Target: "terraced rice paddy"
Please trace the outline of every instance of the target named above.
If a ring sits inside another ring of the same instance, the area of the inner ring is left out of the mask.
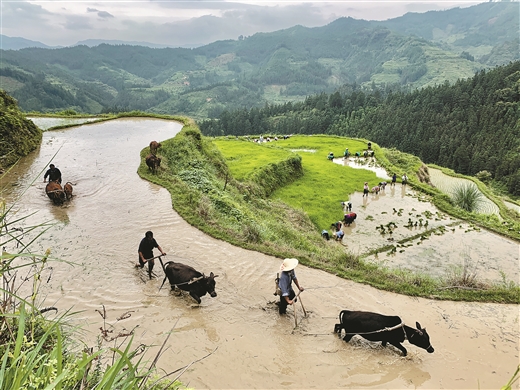
[[[506,201],[504,201],[505,206],[509,208],[510,209],[515,210],[516,212],[520,213],[520,206],[514,203]]]
[[[417,193],[408,187],[398,184],[394,187],[388,187],[377,195],[372,194],[368,197],[362,197],[362,193],[358,192],[352,194],[353,211],[357,212],[357,220],[350,226],[343,226],[345,235],[341,243],[352,252],[361,255],[366,261],[375,263],[383,267],[406,270],[437,277],[445,278],[464,272],[474,274],[482,281],[489,283],[500,283],[504,280],[518,282],[520,275],[518,265],[518,243],[506,238],[451,217],[441,212],[429,202],[427,197]]]
[[[37,126],[43,130],[47,130],[51,128],[59,126],[76,125],[92,122],[97,120],[101,118],[68,118],[46,117],[27,117],[27,119],[32,120]]]
[[[171,122],[147,119],[119,119],[71,129],[45,132],[41,147],[14,166],[3,178],[8,197],[17,196],[27,188],[19,204],[19,215],[29,215],[34,224],[55,222],[56,226],[43,233],[37,247],[41,252],[51,247],[52,255],[72,262],[55,267],[42,285],[43,306],[59,307],[58,317],[69,310],[78,313],[69,323],[85,332],[85,347],[98,346],[99,329],[108,326],[116,332],[132,330],[135,345],[149,345],[152,349],[138,357],[148,361],[160,355],[157,367],[167,373],[196,362],[180,378],[191,388],[204,389],[462,389],[499,389],[510,378],[518,358],[518,305],[442,301],[405,296],[341,278],[320,270],[299,265],[296,273],[306,290],[286,316],[279,316],[272,285],[282,259],[237,247],[207,235],[185,221],[172,209],[171,194],[165,189],[141,179],[135,172],[140,162],[140,152],[153,139],[160,141],[174,136],[183,126]],[[435,272],[478,254],[477,272],[485,278],[492,266],[518,281],[518,244],[466,226],[436,210],[424,196],[399,183],[367,198],[357,191],[350,198],[358,217],[345,231],[343,245],[358,253],[390,245],[402,245],[394,253],[388,247],[377,256],[382,265],[429,269],[436,267]],[[431,355],[407,342],[408,355],[403,357],[391,346],[365,342],[358,336],[347,344],[332,331],[339,312],[345,309],[370,311],[399,316],[411,326],[417,321],[428,329],[435,352]],[[199,270],[219,274],[216,298],[204,297],[201,305],[194,306],[191,297],[178,295],[165,286],[160,290],[163,271],[156,265],[157,279],[143,278],[143,270],[134,268],[137,245],[150,227],[168,255],[167,260],[188,264]],[[66,178],[75,183],[75,198],[63,207],[54,206],[45,195],[41,172],[52,157]],[[445,234],[420,237],[446,225]],[[16,242],[9,242],[6,251],[16,250]],[[338,201],[335,211],[339,217],[344,213]],[[113,144],[119,145],[116,164]],[[489,278],[501,278],[500,272],[494,272]],[[98,315],[106,308],[107,318]],[[331,240],[329,245],[341,245]]]
[[[451,176],[444,174],[440,169],[429,168],[430,179],[432,184],[441,191],[451,196],[456,188],[461,185],[471,185],[478,189],[476,185],[470,180]],[[483,214],[492,214],[499,215],[499,209],[497,205],[482,194],[483,195],[482,199],[477,208],[476,212]]]

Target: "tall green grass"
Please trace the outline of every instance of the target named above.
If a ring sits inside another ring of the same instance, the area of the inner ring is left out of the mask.
[[[460,184],[453,190],[452,199],[454,204],[458,207],[468,212],[473,212],[477,210],[479,206],[483,199],[483,195],[482,194],[475,185],[469,184]]]
[[[518,365],[516,370],[511,378],[506,385],[505,385],[500,389],[503,390],[511,390],[513,387],[514,383],[518,381],[520,378],[520,365]]]

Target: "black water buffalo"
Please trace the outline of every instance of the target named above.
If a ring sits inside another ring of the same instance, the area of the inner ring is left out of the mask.
[[[350,213],[344,214],[344,223],[346,226],[350,226],[352,222],[354,222],[357,217],[357,214],[352,212]]]
[[[216,297],[215,286],[216,284],[215,279],[219,275],[214,275],[212,271],[208,277],[189,266],[184,264],[172,262],[167,262],[164,266],[165,278],[163,284],[167,277],[171,285],[172,291],[175,287],[188,292],[200,305],[201,301],[200,298],[208,293],[211,297]]]
[[[148,167],[153,173],[155,173],[161,162],[161,158],[156,156],[152,154],[149,154],[146,158],[145,160]]]
[[[433,353],[434,349],[431,345],[429,336],[425,328],[421,328],[420,324],[416,322],[417,329],[408,326],[403,323],[400,317],[396,316],[388,316],[370,312],[342,310],[339,315],[340,324],[335,324],[334,332],[340,334],[343,328],[347,334],[342,338],[346,343],[356,334],[361,336],[370,341],[382,341],[383,346],[389,343],[402,351],[404,357],[407,355],[407,351],[401,344],[404,340],[408,340],[412,344],[424,349],[429,353]]]
[[[54,204],[61,205],[64,201],[66,197],[66,195],[61,186],[57,181],[49,181],[46,186],[45,191],[48,197],[52,200]]]

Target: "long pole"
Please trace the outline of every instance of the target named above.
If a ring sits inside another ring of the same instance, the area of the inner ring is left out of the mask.
[[[301,292],[300,290],[299,290],[295,297],[293,299],[294,312],[295,324],[295,329],[297,326],[297,316],[296,305],[294,305],[294,300],[299,297],[299,296]],[[302,307],[303,309],[303,304]],[[301,303],[301,300],[300,301]]]
[[[295,304],[294,306],[293,304],[294,308],[294,315],[295,325],[295,329],[297,326],[297,312]]]
[[[300,302],[300,303],[302,307],[304,314],[305,318],[307,315],[307,313],[304,307],[303,303],[301,299],[301,297],[299,298]]]

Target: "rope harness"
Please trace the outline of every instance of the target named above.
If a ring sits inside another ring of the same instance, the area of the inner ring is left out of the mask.
[[[391,331],[397,329],[401,327],[403,330],[405,340],[409,340],[408,339],[406,332],[404,328],[405,324],[403,323],[401,323],[397,325],[389,328],[387,327],[374,331],[368,332],[344,333],[347,335],[360,335],[373,334],[383,332]]]
[[[206,278],[205,274],[202,274],[202,276],[193,278],[186,282],[175,284],[173,286],[177,287],[179,286],[188,284],[189,285]],[[164,265],[162,261],[162,256],[164,255],[160,255],[155,257],[152,259],[159,258],[161,265],[165,274],[165,279],[164,277],[163,282],[161,285],[159,289],[159,291],[161,290],[167,278],[166,274],[166,270]]]
[[[204,273],[202,276],[196,278],[192,278],[192,279],[186,282],[180,283],[173,285],[176,287],[182,285],[188,284],[188,285],[196,282],[205,278],[205,277]]]
[[[408,338],[406,331],[404,327],[405,326],[404,322],[390,328],[385,327],[385,328],[378,330],[370,332],[358,333],[345,333],[348,335],[360,335],[373,334],[382,332],[391,331],[399,328],[400,327],[402,328],[404,335],[404,340],[408,340],[411,344],[411,339],[415,336],[417,332],[421,335],[423,335],[422,334],[421,330],[412,329],[414,330],[413,334]],[[430,342],[428,346],[428,347],[424,348],[427,350],[432,347]]]

